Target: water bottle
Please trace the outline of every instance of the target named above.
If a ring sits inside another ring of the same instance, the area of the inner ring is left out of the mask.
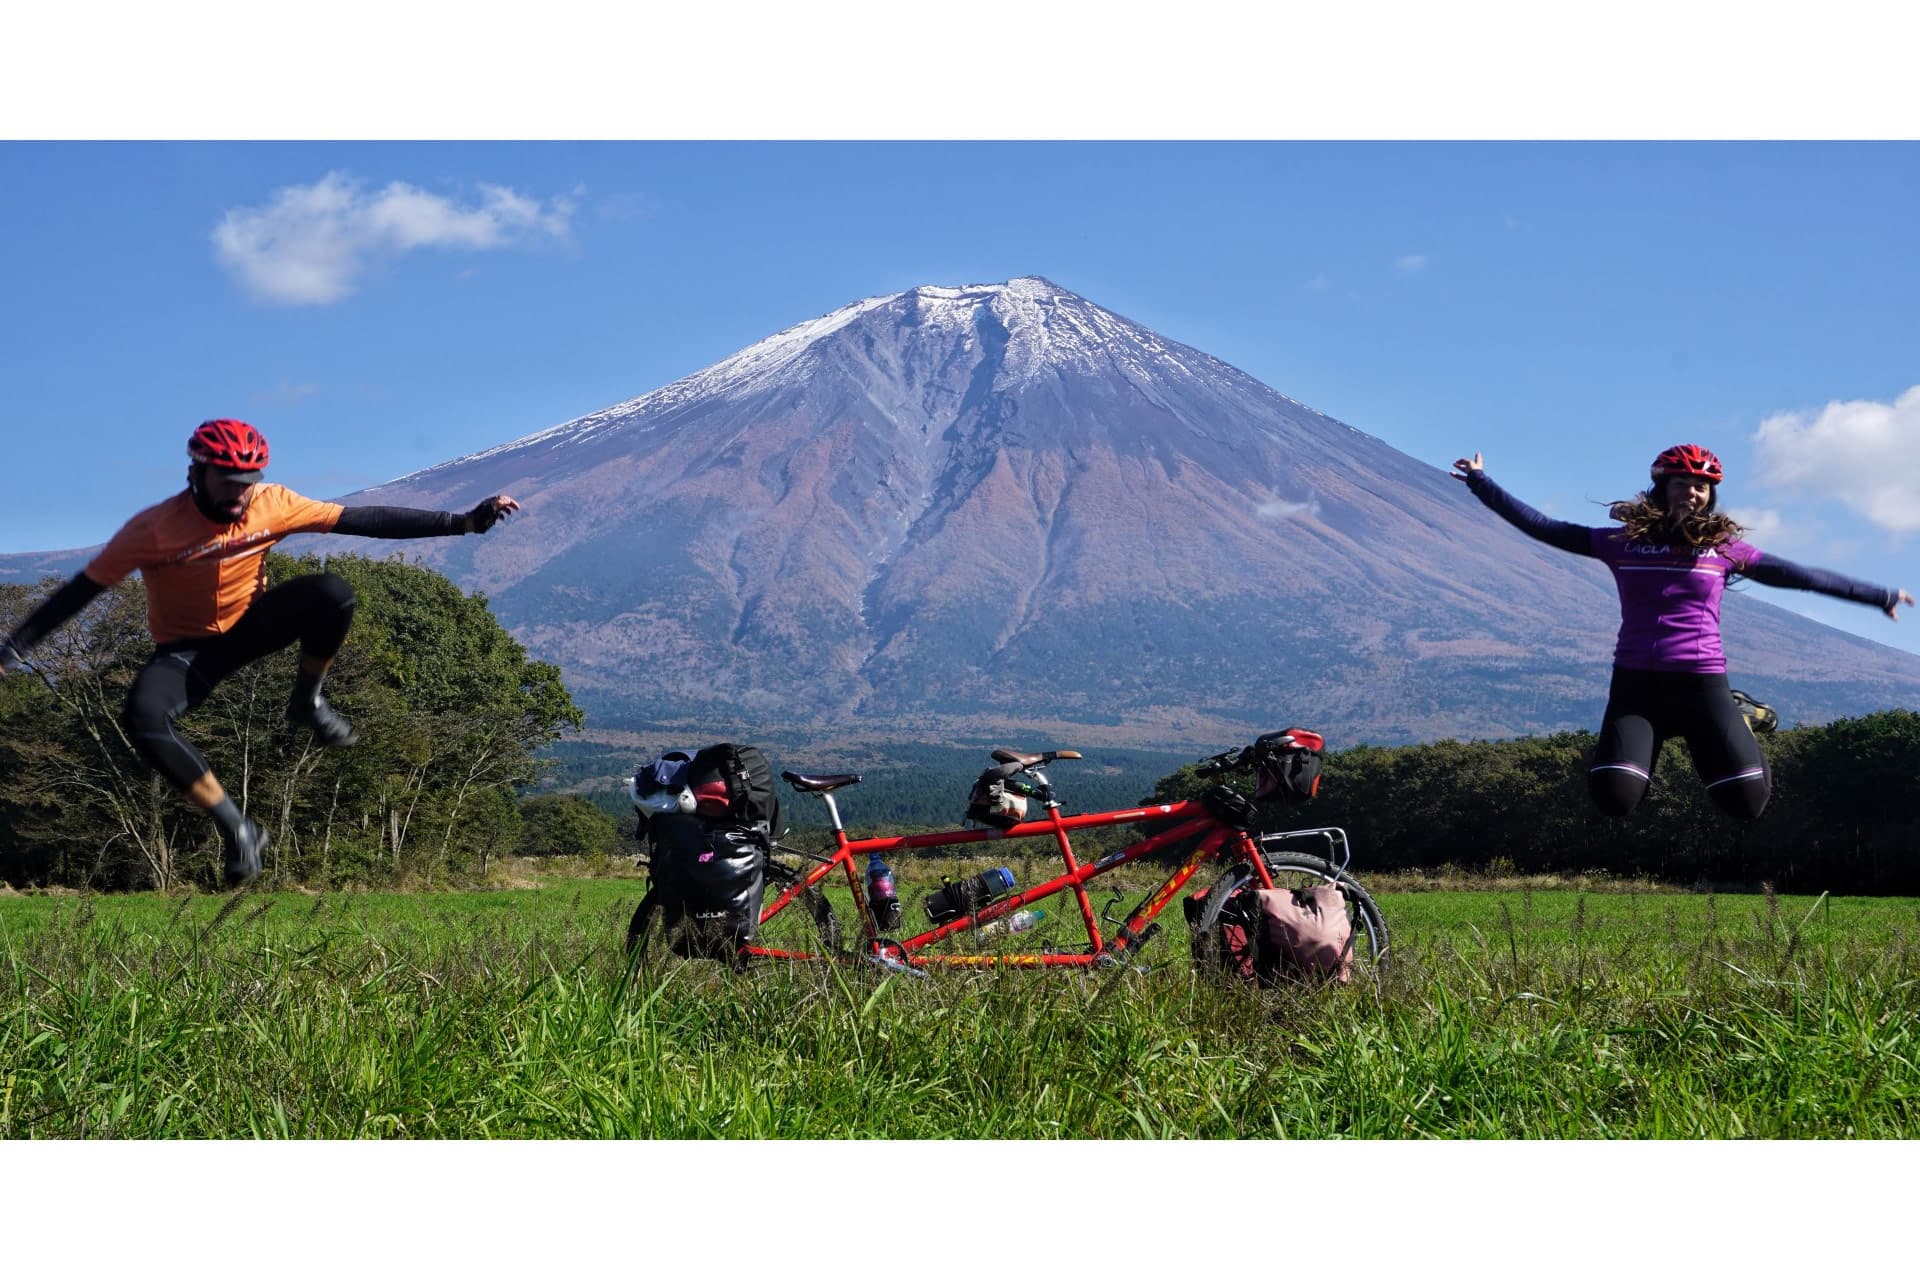
[[[1024,932],[1034,927],[1045,919],[1045,910],[1037,908],[1021,910],[981,926],[978,932],[982,936],[989,936],[1003,931],[1010,935]]]
[[[891,932],[899,927],[902,915],[891,868],[882,860],[877,850],[870,854],[867,872],[867,888],[870,907],[877,928],[881,933]]]
[[[935,925],[940,925],[979,908],[1011,891],[1016,879],[1010,868],[1000,867],[982,872],[958,883],[947,882],[926,900],[925,912]]]

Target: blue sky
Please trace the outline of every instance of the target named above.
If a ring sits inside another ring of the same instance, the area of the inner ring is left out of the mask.
[[[1475,448],[1515,491],[1569,519],[1600,523],[1662,446],[1696,440],[1728,464],[1723,503],[1750,523],[1756,544],[1793,559],[1920,591],[1920,147],[1904,142],[1644,141],[1668,124],[1720,123],[1724,94],[1704,93],[1617,134],[1643,141],[931,141],[971,130],[1015,136],[1008,86],[1076,91],[1050,101],[1068,132],[1087,128],[1082,87],[1067,69],[1009,79],[970,64],[894,67],[891,74],[815,81],[790,116],[776,79],[745,100],[727,99],[713,132],[846,133],[878,118],[906,141],[83,142],[144,133],[148,106],[162,109],[153,133],[203,134],[218,117],[168,93],[124,95],[101,113],[32,128],[40,98],[17,93],[8,118],[30,123],[0,149],[0,552],[96,543],[181,480],[186,431],[214,414],[245,417],[269,433],[276,479],[314,495],[337,495],[601,409],[859,297],[1038,273],[1440,467]],[[1431,115],[1417,91],[1356,117],[1361,135],[1596,133],[1586,116],[1501,112]],[[1920,615],[1891,624],[1874,612],[1797,593],[1764,596],[1863,635],[1920,652]],[[444,130],[448,117],[416,96],[383,116],[377,96],[341,131]],[[1163,122],[1190,140],[1273,119],[1193,112]],[[591,106],[532,119],[558,136],[604,125]],[[1882,117],[1828,117],[1835,136],[1898,136]],[[1763,85],[1750,118],[1763,132],[1794,133]],[[1294,111],[1294,123],[1337,137],[1338,110]],[[1141,99],[1112,115],[1122,131],[1149,137]],[[267,117],[262,131],[311,129],[306,116]],[[892,84],[897,115],[861,106]],[[822,113],[821,82],[847,93]],[[659,116],[666,133],[702,117]]]

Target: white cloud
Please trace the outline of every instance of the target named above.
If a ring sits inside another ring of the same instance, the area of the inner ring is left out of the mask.
[[[1317,501],[1294,502],[1276,498],[1260,503],[1256,507],[1256,514],[1263,519],[1277,521],[1292,519],[1297,517],[1317,515],[1319,509]]]
[[[1394,265],[1401,271],[1410,273],[1422,270],[1428,261],[1424,254],[1415,253],[1401,256],[1395,259]]]
[[[1831,402],[1817,412],[1779,413],[1764,419],[1754,436],[1759,481],[1838,501],[1882,529],[1899,533],[1920,530],[1920,385],[1910,387],[1889,404],[1872,401]]]
[[[275,389],[257,394],[253,397],[256,402],[280,405],[290,405],[311,397],[319,393],[320,387],[314,383],[292,384],[283,378]]]
[[[1725,513],[1743,527],[1742,538],[1766,550],[1780,552],[1817,545],[1818,539],[1811,536],[1818,528],[1805,519],[1793,522],[1775,508],[1743,507],[1725,507]]]
[[[310,186],[281,188],[267,205],[230,210],[211,234],[216,260],[259,300],[287,304],[319,304],[337,302],[352,293],[362,275],[380,263],[419,249],[495,250],[567,239],[575,203],[564,195],[545,202],[496,185],[479,184],[479,201],[465,205],[398,181],[374,192],[352,176],[332,171]]]

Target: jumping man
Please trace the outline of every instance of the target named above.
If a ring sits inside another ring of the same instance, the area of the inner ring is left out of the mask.
[[[0,674],[17,669],[34,646],[103,591],[137,570],[146,583],[149,628],[157,650],[132,684],[123,718],[138,753],[215,821],[225,842],[225,875],[230,886],[246,885],[258,876],[269,834],[236,807],[200,753],[177,732],[175,720],[205,700],[220,680],[297,640],[301,653],[287,715],[292,724],[308,727],[322,746],[352,746],[358,735],[321,695],[322,682],[349,629],[356,600],[346,581],[331,573],[304,575],[267,589],[264,553],[292,533],[327,532],[382,538],[410,538],[485,532],[520,505],[511,497],[494,495],[465,513],[325,504],[261,480],[269,458],[267,441],[254,427],[233,419],[202,422],[188,440],[188,488],[130,518],[86,567],[51,596],[0,643]]]

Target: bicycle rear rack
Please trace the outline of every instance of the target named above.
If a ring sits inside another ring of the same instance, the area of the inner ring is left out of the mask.
[[[1328,846],[1326,860],[1335,870],[1337,874],[1344,875],[1351,861],[1351,849],[1344,829],[1327,827],[1284,832],[1260,833],[1258,839],[1263,854],[1270,856],[1288,852],[1301,852],[1278,847],[1279,842],[1309,837],[1318,837],[1325,840]]]

